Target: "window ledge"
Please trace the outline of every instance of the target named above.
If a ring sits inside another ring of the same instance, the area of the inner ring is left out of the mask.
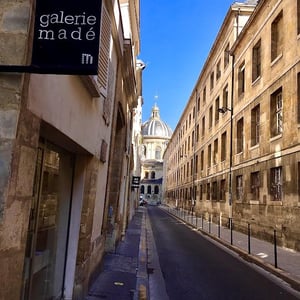
[[[270,138],[270,142],[276,141],[277,140],[281,138],[282,138],[282,134],[282,133],[275,136]]]
[[[80,76],[80,78],[87,89],[92,97],[100,97],[101,94],[100,89],[97,83],[97,78],[96,80],[94,76]]]
[[[261,79],[261,75],[260,75],[252,82],[252,86],[256,85],[260,80]]]
[[[283,55],[281,52],[271,63],[271,67],[273,67],[273,65],[275,65],[283,56]]]

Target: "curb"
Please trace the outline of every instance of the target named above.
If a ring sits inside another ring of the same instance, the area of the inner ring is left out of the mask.
[[[141,233],[139,246],[138,263],[136,287],[136,294],[135,292],[134,300],[148,300],[149,298],[149,285],[147,267],[147,248],[146,227],[146,215],[144,210],[143,213],[141,228]]]

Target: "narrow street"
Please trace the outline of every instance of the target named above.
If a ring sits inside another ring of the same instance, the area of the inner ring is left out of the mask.
[[[250,300],[270,299],[274,300],[279,299],[299,299],[294,292],[289,290],[287,285],[281,282],[265,272],[247,263],[234,254],[229,253],[228,251],[216,245],[200,234],[190,229],[181,221],[173,217],[158,207],[148,206],[148,212],[156,246],[160,265],[169,299],[174,300],[190,299],[205,300],[216,299],[223,300],[228,299],[232,300],[237,299]]]

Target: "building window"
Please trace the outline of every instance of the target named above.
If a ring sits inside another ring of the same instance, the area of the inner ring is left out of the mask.
[[[216,80],[218,80],[221,76],[221,61],[219,60],[216,67]]]
[[[151,173],[151,179],[155,179],[155,172],[153,170]]]
[[[242,201],[243,199],[244,190],[243,189],[243,177],[242,175],[238,175],[237,177],[236,175],[236,196],[238,201]]]
[[[210,200],[211,198],[211,190],[210,183],[207,183],[206,188],[207,186],[206,195],[206,200]]]
[[[149,177],[149,172],[146,171],[145,174],[145,179],[148,179]]]
[[[254,82],[257,78],[261,76],[261,40],[259,40],[252,50],[252,81]]]
[[[221,161],[224,161],[226,158],[226,152],[227,146],[226,148],[227,139],[227,135],[226,131],[222,134],[221,139]]]
[[[251,146],[257,145],[259,143],[260,127],[260,105],[257,105],[256,107],[251,110]]]
[[[238,96],[242,96],[244,94],[245,90],[245,62],[244,62],[239,66],[238,73]]]
[[[202,119],[202,137],[204,137],[205,133],[205,115]]]
[[[299,125],[300,122],[300,73],[298,73],[297,76],[297,121]]]
[[[199,186],[199,200],[203,200],[203,187],[201,183]]]
[[[217,198],[218,194],[218,190],[217,181],[214,181],[212,184],[212,199],[213,201],[217,201],[218,200]]]
[[[161,159],[161,148],[159,147],[157,147],[155,151],[155,159]]]
[[[213,109],[212,105],[209,109],[209,128],[212,128],[213,118]]]
[[[223,90],[223,107],[229,108],[228,107],[228,100],[229,96],[228,91],[228,85],[226,85]]]
[[[210,169],[211,165],[211,143],[208,147],[207,160],[208,158],[208,166]]]
[[[203,90],[203,104],[207,103],[206,102],[206,85]]]
[[[217,124],[219,120],[219,118],[220,112],[219,114],[220,102],[219,97],[217,97],[217,99],[215,101],[215,124]]]
[[[201,167],[201,171],[203,171],[204,167],[204,150],[202,150],[201,153],[200,159]]]
[[[252,174],[251,172],[250,180],[251,188],[252,200],[259,200],[259,195],[260,179],[259,172],[253,172]]]
[[[271,26],[271,61],[274,61],[278,56],[282,54],[283,42],[283,27],[282,29],[283,24],[281,23],[283,23],[282,18],[283,20],[283,15],[282,10],[272,23]]]
[[[198,171],[198,155],[196,155],[195,158],[195,172],[197,175]]]
[[[228,66],[229,62],[230,51],[230,47],[229,43],[228,43],[225,48],[224,53],[224,69]]]
[[[214,87],[214,72],[212,72],[210,76],[210,89],[211,91]]]
[[[300,32],[300,0],[297,0],[297,33],[299,36]]]
[[[200,141],[199,140],[199,124],[197,124],[196,129],[196,142]]]
[[[186,171],[186,177],[189,177],[189,162],[187,162]]]
[[[144,184],[143,186],[142,184],[140,193],[143,194],[144,194],[145,190]]]
[[[282,133],[283,129],[283,117],[282,96],[282,88],[279,88],[278,90],[271,95],[270,112],[270,124],[271,136],[273,137]]]
[[[218,162],[218,140],[217,138],[214,142],[214,147],[213,160],[213,164],[217,164]]]
[[[198,96],[197,101],[197,111],[199,114],[200,110],[200,96]]]
[[[220,183],[220,200],[225,200],[226,186],[226,180],[224,179],[222,179]]]
[[[273,201],[281,201],[282,199],[282,167],[274,167],[276,168],[271,168],[271,184],[271,196]]]
[[[157,185],[155,185],[154,190],[154,194],[157,194],[155,195],[159,194],[159,186]]]
[[[151,194],[151,185],[148,185],[147,190],[147,194]]]
[[[243,151],[243,145],[244,129],[244,122],[242,117],[239,121],[238,119],[237,126],[237,153],[239,153]]]

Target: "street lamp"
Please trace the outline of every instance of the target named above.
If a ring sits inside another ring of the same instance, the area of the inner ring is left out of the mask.
[[[233,111],[232,100],[231,103],[231,108],[225,107],[218,108],[218,112],[223,114],[227,112],[228,111],[230,111],[230,151],[229,156],[230,154],[229,169],[229,228],[232,229],[232,155],[233,133]]]

